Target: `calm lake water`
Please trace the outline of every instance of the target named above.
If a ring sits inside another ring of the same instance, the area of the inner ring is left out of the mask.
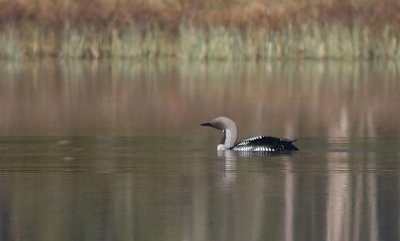
[[[247,240],[318,241],[322,240],[339,241],[351,240],[392,241],[400,238],[400,66],[385,62],[312,62],[234,63],[172,63],[119,61],[107,62],[41,62],[0,63],[0,240],[123,240],[238,241]],[[300,151],[289,155],[257,156],[230,152],[218,153],[216,147],[221,137],[220,132],[198,125],[220,115],[227,115],[238,122],[240,139],[257,135],[268,135],[299,139],[296,143]]]

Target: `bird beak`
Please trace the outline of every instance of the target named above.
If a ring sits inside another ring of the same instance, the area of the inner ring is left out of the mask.
[[[208,122],[206,123],[199,124],[202,126],[207,126],[214,127]]]

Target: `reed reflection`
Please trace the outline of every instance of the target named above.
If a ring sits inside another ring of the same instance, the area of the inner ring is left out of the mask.
[[[327,206],[327,215],[326,213],[327,221],[327,240],[348,240],[350,225],[349,221],[351,220],[350,215],[351,214],[350,210],[352,202],[350,192],[351,187],[349,182],[350,176],[347,160],[347,153],[330,153],[328,157],[337,160],[334,162],[328,162],[328,168],[329,176],[327,190],[328,195]]]
[[[256,237],[251,240],[262,240],[270,232],[278,236],[274,237],[283,240],[368,240],[377,241],[384,237],[396,238],[398,234],[393,232],[381,234],[379,223],[390,223],[391,227],[397,226],[398,222],[396,215],[382,212],[378,213],[378,200],[385,188],[379,188],[377,176],[381,169],[375,164],[380,158],[374,153],[367,153],[355,154],[334,151],[327,154],[326,160],[318,160],[326,163],[326,171],[307,174],[297,167],[302,164],[294,163],[291,156],[281,155],[277,160],[265,159],[261,162],[271,162],[278,161],[283,164],[282,175],[270,176],[266,173],[246,174],[242,172],[261,169],[252,167],[256,163],[248,164],[249,160],[241,160],[240,155],[229,155],[225,165],[227,172],[230,168],[231,162],[235,160],[235,169],[239,170],[234,179],[230,179],[230,189],[224,189],[225,195],[240,198],[232,201],[242,203],[238,206],[229,204],[219,204],[220,209],[229,207],[229,212],[234,220],[249,219],[253,220],[255,226],[240,229],[249,237]],[[280,197],[274,200],[267,196],[271,190],[283,190],[274,194]],[[270,228],[274,227],[273,223],[279,223],[280,233],[272,232]],[[255,213],[264,212],[264,216],[259,217],[252,214],[252,208],[258,209]],[[358,155],[362,155],[363,162],[359,162],[354,166],[351,162],[359,159]],[[243,181],[246,175],[250,176],[251,182]],[[387,177],[383,176],[381,182],[385,182]],[[244,207],[251,208],[245,211],[240,208]],[[395,196],[393,200],[398,200],[398,195]],[[233,226],[226,227],[229,231]],[[319,211],[325,209],[325,214]],[[226,173],[221,171],[224,178]],[[234,214],[241,213],[240,217]],[[267,214],[271,214],[271,220]],[[240,240],[232,237],[233,240]],[[257,178],[261,178],[259,183]],[[256,190],[253,194],[251,190]]]
[[[285,202],[284,217],[284,241],[291,241],[295,240],[295,222],[294,224],[295,216],[295,197],[296,189],[295,181],[296,177],[293,169],[293,164],[289,158],[285,158],[284,161],[285,182],[284,189],[285,196],[284,197]]]
[[[399,135],[400,115],[395,104],[400,102],[400,85],[397,69],[375,63],[343,63],[337,62],[317,63],[313,62],[297,63],[259,63],[243,64],[223,63],[210,65],[204,64],[151,63],[123,62],[101,62],[33,63],[21,64],[14,68],[0,64],[0,110],[3,114],[0,119],[0,132],[9,135],[44,133],[51,135],[71,133],[85,133],[122,134],[138,132],[144,129],[156,132],[174,132],[178,129],[193,129],[192,125],[199,120],[223,114],[233,116],[240,124],[243,133],[268,133],[280,136],[318,136],[323,135],[329,138],[338,137],[365,136],[374,137],[383,134]]]
[[[398,220],[391,214],[382,212],[380,217],[378,212],[379,208],[379,197],[385,193],[385,188],[379,188],[378,184],[379,180],[378,175],[380,169],[376,164],[377,160],[383,160],[372,153],[365,154],[367,162],[362,166],[358,166],[357,168],[351,167],[349,161],[354,159],[354,157],[350,157],[348,153],[332,153],[327,157],[330,161],[328,164],[328,170],[329,180],[327,188],[328,198],[326,212],[327,229],[326,238],[329,240],[389,240],[398,237],[397,231],[384,234],[379,231],[382,228],[379,223],[391,223],[391,227],[398,225]],[[384,182],[387,177],[382,176],[380,182]],[[398,200],[398,194],[391,198]],[[355,174],[349,170],[357,170]]]

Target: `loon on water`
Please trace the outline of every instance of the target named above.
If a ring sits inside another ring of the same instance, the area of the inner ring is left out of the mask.
[[[232,120],[226,117],[217,117],[211,121],[201,124],[201,126],[209,126],[223,131],[224,135],[220,143],[217,147],[217,151],[230,150],[236,151],[257,152],[269,152],[273,153],[291,151],[295,151],[300,150],[292,143],[296,140],[290,140],[285,138],[281,138],[266,136],[258,136],[246,139],[242,141],[237,142],[237,136],[238,132],[236,123]]]

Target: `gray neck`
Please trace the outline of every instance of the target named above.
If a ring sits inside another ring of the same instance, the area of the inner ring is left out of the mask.
[[[219,150],[224,150],[232,148],[235,144],[237,139],[237,129],[236,125],[232,120],[232,126],[229,122],[227,125],[227,128],[223,130],[224,134],[224,136],[217,148]]]

